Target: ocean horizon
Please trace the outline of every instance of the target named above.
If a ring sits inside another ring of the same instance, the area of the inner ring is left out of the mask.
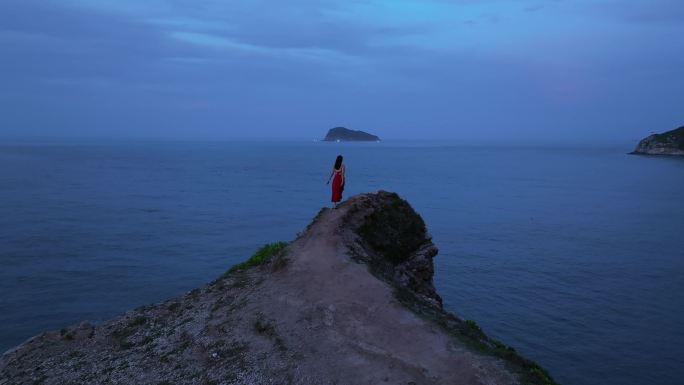
[[[0,351],[4,351],[44,331],[88,321],[97,323],[144,304],[161,302],[209,282],[268,242],[293,240],[323,206],[330,206],[330,187],[324,184],[336,155],[344,155],[348,174],[344,197],[376,190],[394,191],[409,202],[423,218],[440,251],[435,260],[435,284],[447,310],[478,323],[485,332],[539,363],[561,384],[678,384],[684,373],[684,334],[680,326],[684,313],[684,206],[682,202],[684,158],[627,155],[637,142],[602,143],[538,142],[431,140],[389,140],[376,143],[327,143],[314,140],[194,140],[10,139],[0,143],[0,251]]]

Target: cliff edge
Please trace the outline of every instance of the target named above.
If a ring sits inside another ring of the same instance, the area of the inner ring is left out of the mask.
[[[97,326],[86,323],[38,335],[0,357],[0,385],[31,384],[369,384],[554,384],[547,373],[534,363],[521,357],[512,349],[486,336],[474,322],[462,320],[444,310],[433,284],[433,258],[437,253],[423,221],[410,205],[395,194],[381,191],[352,197],[335,209],[323,209],[306,229],[292,242],[267,245],[247,261],[234,267],[210,284],[163,303],[141,307]]]
[[[631,154],[652,155],[677,155],[684,156],[684,126],[661,134],[653,134],[640,141],[635,149]]]

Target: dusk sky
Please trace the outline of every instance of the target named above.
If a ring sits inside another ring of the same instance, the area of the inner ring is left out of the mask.
[[[368,131],[387,139],[440,138],[471,140],[636,140],[653,131],[665,131],[684,125],[684,0],[305,0],[271,1],[247,0],[0,0],[0,137],[8,138],[320,138],[329,127],[340,125]]]

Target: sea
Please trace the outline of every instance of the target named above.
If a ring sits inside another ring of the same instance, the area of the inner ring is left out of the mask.
[[[456,141],[385,141],[377,143],[331,143],[312,141],[230,141],[94,140],[86,141],[0,141],[0,353],[44,331],[88,321],[98,323],[141,305],[160,302],[205,284],[250,255],[264,243],[293,239],[330,200],[330,187],[325,182],[337,154],[343,155],[347,169],[346,196],[378,190],[396,191],[422,215],[440,251],[435,260],[435,284],[448,311],[476,322],[485,332],[539,363],[560,383],[578,385],[674,385],[684,383],[684,159],[627,155],[634,143],[595,145],[496,143],[471,143]]]

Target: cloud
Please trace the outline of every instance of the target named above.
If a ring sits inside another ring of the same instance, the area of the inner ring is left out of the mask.
[[[638,24],[662,24],[675,25],[680,27],[684,27],[684,2],[677,0],[610,0],[595,4],[588,9],[597,11],[606,17]]]
[[[145,22],[150,24],[173,29],[209,31],[225,31],[234,29],[234,27],[227,23],[219,21],[212,21],[180,17],[170,17],[168,18],[156,18],[146,19]]]
[[[181,41],[201,46],[224,50],[231,53],[264,56],[275,58],[290,58],[304,60],[327,61],[334,61],[338,62],[342,61],[346,64],[356,59],[353,57],[337,51],[321,48],[282,48],[256,45],[241,42],[221,36],[204,33],[194,32],[177,32],[171,32],[171,36]]]
[[[545,6],[540,4],[535,5],[527,6],[524,9],[525,11],[530,12],[534,12],[539,11],[545,8]]]
[[[563,113],[572,123],[596,123],[576,120],[577,111],[594,111],[592,119],[606,111],[620,111],[613,103],[627,88],[636,97],[624,106],[626,122],[641,102],[661,84],[682,85],[681,65],[684,61],[684,47],[671,39],[681,7],[668,0],[619,2],[611,0],[570,2],[550,0],[406,0],[388,1],[294,0],[287,2],[252,1],[248,2],[157,0],[144,1],[122,0],[93,1],[79,0],[4,0],[0,5],[0,84],[0,110],[15,126],[41,134],[49,129],[66,134],[119,132],[129,134],[225,135],[229,127],[251,127],[248,133],[265,132],[288,122],[311,132],[343,120],[363,126],[396,127],[420,126],[434,133],[448,134],[442,127],[488,127],[506,124],[515,117],[515,126],[546,127]]]

